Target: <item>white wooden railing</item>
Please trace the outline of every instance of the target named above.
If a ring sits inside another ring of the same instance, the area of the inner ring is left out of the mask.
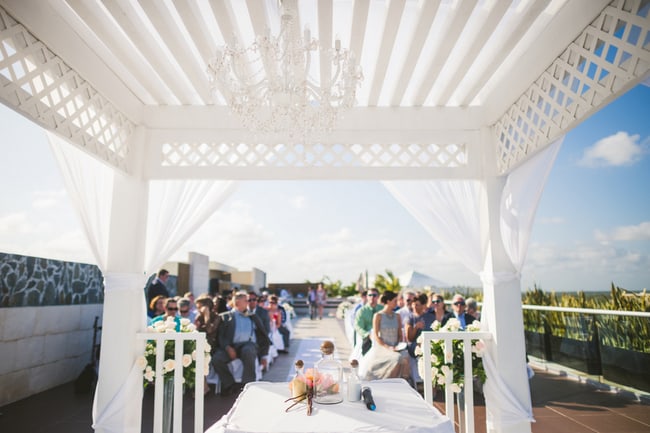
[[[464,433],[474,433],[474,410],[473,387],[472,360],[472,346],[471,341],[479,339],[483,341],[492,339],[492,334],[488,332],[444,332],[423,331],[422,336],[423,359],[425,367],[423,376],[425,400],[428,404],[433,404],[432,372],[430,367],[431,363],[431,357],[430,342],[433,340],[443,340],[445,353],[449,352],[453,352],[453,341],[461,339],[464,343],[464,401],[463,408],[459,407],[459,414],[458,425],[464,425]],[[445,410],[446,414],[453,422],[455,418],[454,405],[454,394],[450,386],[453,379],[453,372],[446,377],[445,394]],[[463,413],[466,415],[464,420],[459,417]]]
[[[205,334],[198,332],[183,333],[179,332],[169,333],[137,333],[137,338],[144,341],[152,340],[156,341],[156,355],[155,384],[163,384],[163,376],[162,367],[164,360],[164,342],[168,340],[176,341],[174,363],[179,368],[174,369],[173,423],[173,433],[182,433],[183,414],[182,410],[183,400],[183,378],[182,371],[183,343],[188,340],[196,341],[196,349],[194,415],[194,433],[203,433],[204,403],[203,397],[204,391],[205,352],[206,342]],[[164,386],[155,386],[154,399],[154,408],[153,433],[163,433],[163,396]]]

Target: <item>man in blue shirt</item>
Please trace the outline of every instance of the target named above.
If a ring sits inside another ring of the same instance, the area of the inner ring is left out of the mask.
[[[475,318],[470,315],[465,313],[466,304],[463,296],[457,293],[452,299],[452,307],[453,313],[455,317],[460,323],[460,329],[465,330],[466,326],[474,322]]]
[[[234,307],[230,310],[220,314],[222,320],[218,332],[218,342],[219,346],[212,358],[212,364],[221,381],[222,389],[221,395],[230,395],[241,390],[245,384],[256,380],[256,362],[258,358],[268,354],[270,342],[260,318],[256,315],[248,313],[248,294],[244,291],[240,291],[234,294]],[[236,358],[242,359],[243,367],[242,384],[236,383],[227,365]]]

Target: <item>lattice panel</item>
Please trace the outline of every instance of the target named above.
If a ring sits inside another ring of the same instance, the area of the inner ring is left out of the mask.
[[[440,145],[436,144],[356,144],[348,145],[338,144],[328,145],[324,144],[294,145],[278,144],[274,145],[234,143],[180,142],[168,142],[161,145],[162,157],[162,166],[167,167],[200,166],[261,167],[459,167],[467,165],[467,147],[465,143]]]
[[[129,120],[77,73],[10,16],[0,6],[0,97],[18,110],[30,116],[36,121],[47,128],[56,131],[115,167],[127,171],[128,140],[134,130],[134,124]]]
[[[650,70],[650,23],[648,2],[615,0],[581,34],[530,87],[494,126],[493,130],[498,141],[497,162],[500,172],[504,173],[533,153],[548,144],[570,126],[596,109],[609,97],[619,91],[630,82],[642,79]]]

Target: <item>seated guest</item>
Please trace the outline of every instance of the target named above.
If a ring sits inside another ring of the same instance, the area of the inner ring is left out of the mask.
[[[402,306],[396,310],[400,317],[400,322],[402,325],[403,330],[403,334],[406,338],[406,323],[409,317],[412,313],[412,305],[417,293],[411,290],[407,290],[402,293],[402,296],[398,296],[398,300],[402,299]]]
[[[389,378],[403,378],[410,381],[410,371],[409,356],[407,350],[400,350],[398,344],[403,341],[402,328],[399,315],[395,310],[397,303],[397,294],[391,291],[385,291],[381,296],[380,301],[383,306],[382,310],[378,311],[373,317],[372,337],[373,341],[372,346],[367,355],[363,357],[360,363],[360,374],[363,380],[373,380]]]
[[[206,294],[198,297],[195,301],[198,309],[198,314],[195,321],[195,324],[197,331],[206,333],[206,339],[211,348],[211,354],[213,354],[216,350],[218,342],[218,328],[221,321],[221,317],[217,313],[213,311],[213,305],[212,298]]]
[[[430,303],[431,307],[430,311],[435,315],[435,320],[439,322],[443,326],[445,325],[449,318],[453,317],[453,314],[446,310],[443,296],[440,294],[432,293],[430,297]]]
[[[278,350],[281,353],[288,353],[290,341],[290,332],[286,325],[287,317],[286,311],[279,303],[279,298],[275,295],[271,295],[269,299],[269,307],[268,311],[273,323],[275,324],[275,327],[282,337],[283,348]]]
[[[258,297],[255,291],[249,291],[247,301],[248,299],[248,308],[249,314],[258,316],[266,334],[266,335],[270,336],[271,332],[269,315],[267,310],[258,305]],[[260,363],[264,371],[268,368],[268,356],[265,355],[260,357]]]
[[[193,322],[194,322],[198,313],[198,309],[196,305],[195,300],[194,294],[190,291],[188,291],[182,296],[190,301],[190,314]],[[180,311],[180,305],[179,307],[179,313]]]
[[[222,388],[222,395],[229,395],[239,392],[245,384],[256,380],[256,362],[258,358],[267,355],[270,343],[258,315],[249,315],[247,307],[248,295],[244,290],[235,294],[233,298],[233,307],[228,311],[221,314],[221,323],[218,330],[218,346],[211,361],[214,369],[220,377]],[[229,370],[228,363],[239,357],[243,364],[242,384],[237,384]]]
[[[413,308],[406,321],[406,339],[409,344],[409,352],[412,352],[418,337],[419,337],[423,330],[430,330],[432,324],[435,320],[435,316],[431,311],[427,310],[426,306],[428,302],[428,298],[426,294],[422,293],[416,296],[412,304]]]
[[[164,310],[165,301],[166,297],[162,295],[158,295],[153,298],[149,304],[148,313],[149,321],[155,317],[165,313],[165,308]]]
[[[453,316],[460,321],[460,329],[464,330],[466,326],[472,323],[476,320],[473,316],[465,313],[465,309],[466,305],[465,300],[463,296],[459,294],[455,294],[452,299],[452,304]]]
[[[180,318],[185,318],[189,320],[193,323],[196,318],[196,313],[191,310],[191,301],[185,297],[181,297],[178,301],[179,313]]]
[[[177,315],[178,309],[177,302],[175,298],[167,298],[165,301],[165,313],[157,316],[152,319],[151,323],[154,327],[157,322],[164,321],[171,317],[175,323],[175,328],[176,332],[180,332],[181,326],[180,319]]]
[[[354,324],[356,336],[356,342],[350,359],[355,359],[360,360],[363,355],[364,357],[372,344],[371,333],[372,333],[373,319],[375,313],[382,310],[383,306],[378,303],[379,299],[379,291],[375,288],[370,288],[367,292],[367,303],[361,307],[356,314]]]
[[[478,312],[478,305],[477,300],[472,297],[470,297],[465,300],[466,304],[466,314],[473,316],[476,320],[480,320],[480,312]]]
[[[214,311],[218,314],[220,314],[229,310],[228,302],[227,298],[223,295],[218,295],[213,298],[214,307],[213,305],[213,307]]]
[[[424,292],[416,295],[412,303],[412,311],[407,318],[405,322],[406,335],[406,339],[408,343],[408,352],[410,356],[409,362],[411,369],[411,377],[414,383],[422,382],[417,369],[417,357],[415,351],[417,345],[417,340],[423,330],[430,330],[432,324],[435,320],[435,316],[431,311],[427,309],[428,297]]]

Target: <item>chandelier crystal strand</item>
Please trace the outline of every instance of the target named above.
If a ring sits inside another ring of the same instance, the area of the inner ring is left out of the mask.
[[[285,9],[282,14],[279,34],[275,37],[268,32],[264,35],[258,35],[254,43],[245,49],[237,43],[219,49],[215,57],[209,62],[207,71],[211,91],[223,95],[231,109],[241,120],[244,127],[254,132],[282,134],[282,138],[307,141],[321,134],[333,131],[340,112],[350,109],[356,104],[356,91],[364,77],[353,54],[341,47],[340,40],[336,40],[334,48],[325,48],[305,29],[302,35],[298,29],[297,19],[291,10]],[[329,80],[314,80],[309,74],[312,56],[323,51],[325,60],[331,63],[333,73]]]

